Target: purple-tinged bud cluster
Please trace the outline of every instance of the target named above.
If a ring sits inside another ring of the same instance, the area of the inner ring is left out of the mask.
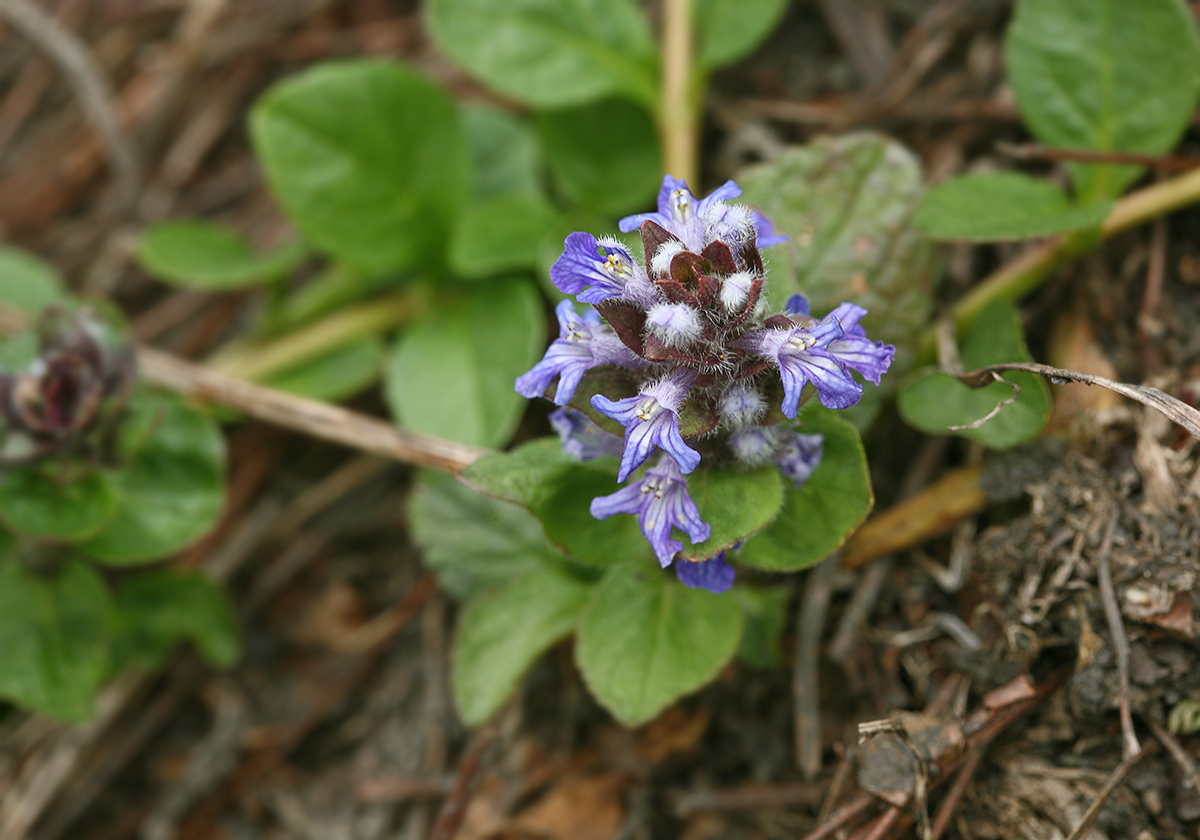
[[[55,456],[70,456],[106,462],[115,460],[115,428],[136,382],[136,368],[133,350],[104,315],[89,307],[71,312],[58,307],[49,307],[37,323],[38,354],[25,370],[17,372],[0,371],[0,425],[4,434],[0,450],[0,466],[31,463]]]
[[[823,436],[797,433],[794,422],[810,384],[822,405],[840,410],[858,402],[863,391],[852,370],[877,385],[894,357],[894,347],[868,339],[860,322],[867,310],[846,302],[822,319],[812,317],[806,298],[793,295],[782,313],[768,313],[764,263],[759,249],[784,242],[761,213],[730,202],[742,193],[731,180],[699,201],[682,181],[667,175],[659,192],[657,212],[629,216],[619,223],[621,232],[641,231],[641,260],[618,240],[576,231],[565,239],[563,254],[550,271],[555,287],[590,306],[582,316],[568,300],[556,307],[561,332],[542,361],[516,381],[516,390],[526,397],[549,395],[560,408],[550,417],[567,453],[581,460],[612,454],[621,457],[618,482],[625,482],[658,450],[661,454],[643,474],[615,493],[592,501],[591,514],[602,519],[618,513],[633,514],[663,567],[670,566],[683,545],[670,537],[676,527],[698,544],[712,533],[687,490],[686,476],[700,467],[747,469],[773,463],[799,488],[819,465],[823,450]],[[735,573],[722,552],[702,562],[677,562],[676,572],[684,584],[722,593],[732,586]]]

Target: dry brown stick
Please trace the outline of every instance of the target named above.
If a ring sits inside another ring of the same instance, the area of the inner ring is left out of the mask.
[[[840,563],[840,555],[835,552],[814,568],[808,578],[797,619],[793,681],[793,693],[795,704],[795,731],[797,764],[806,780],[812,780],[821,770],[821,737],[818,672],[820,641],[832,593],[831,578]]]
[[[823,840],[839,830],[848,822],[871,805],[876,799],[871,793],[863,792],[852,801],[834,811],[825,822],[803,838],[803,840]]]
[[[444,803],[430,836],[430,840],[452,840],[458,831],[487,762],[488,755],[500,736],[496,727],[493,723],[476,732],[461,764],[456,783],[451,793]]]
[[[1115,508],[1111,514],[1096,558],[1097,574],[1102,605],[1112,640],[1119,680],[1120,719],[1123,738],[1123,754],[1127,759],[1142,751],[1132,724],[1129,665],[1130,650],[1113,583],[1110,556],[1118,514]]]
[[[968,751],[956,777],[950,789],[940,803],[937,811],[932,821],[930,836],[931,840],[938,840],[947,827],[956,807],[966,790],[968,784],[978,766],[984,750],[983,746],[979,746]]]
[[[0,15],[6,17],[45,53],[64,75],[79,101],[81,107],[103,141],[108,152],[117,182],[122,206],[127,209],[132,207],[138,196],[141,181],[140,166],[134,148],[121,129],[112,100],[111,89],[103,72],[82,42],[73,34],[64,29],[50,15],[29,0],[0,0]]]
[[[1188,777],[1194,790],[1200,791],[1200,770],[1193,759],[1174,736],[1158,722],[1151,718],[1145,716],[1144,720],[1151,729],[1155,736],[1168,750],[1181,769]]]
[[[1001,153],[1019,160],[1040,160],[1081,162],[1099,164],[1139,165],[1166,171],[1186,171],[1200,167],[1200,158],[1179,156],[1165,156],[1118,152],[1048,147],[1035,144],[1016,144],[1000,141],[995,146]]]
[[[484,455],[486,450],[397,428],[386,422],[323,402],[303,398],[234,378],[205,367],[193,364],[154,350],[142,349],[139,354],[139,362],[146,381],[190,398],[226,406],[266,422],[366,452],[380,455],[407,463],[457,472]]]
[[[1126,756],[1110,775],[1067,840],[1082,840],[1090,831],[1103,805],[1136,764],[1149,753],[1154,751],[1159,747],[1156,742],[1151,741],[1143,748],[1134,754]]]

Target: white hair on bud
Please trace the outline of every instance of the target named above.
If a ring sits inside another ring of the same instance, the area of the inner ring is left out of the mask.
[[[764,427],[752,426],[737,430],[729,437],[729,446],[736,458],[747,466],[761,466],[773,460],[778,448],[780,437],[779,426],[770,426]]]
[[[728,313],[740,312],[745,306],[756,275],[749,271],[741,271],[728,276],[723,280],[720,292],[720,298],[723,306]]]
[[[653,276],[668,275],[670,271],[671,262],[676,255],[686,250],[684,243],[678,240],[669,240],[661,244],[651,260],[651,271]]]
[[[752,212],[745,205],[717,202],[708,207],[705,216],[705,242],[720,240],[729,245],[735,254],[746,244],[755,241],[756,229]]]
[[[749,380],[740,380],[733,383],[720,397],[718,409],[727,426],[734,428],[748,426],[758,420],[767,410],[766,400],[756,387]]]
[[[652,306],[647,312],[646,323],[649,331],[666,345],[675,347],[690,343],[701,337],[703,327],[699,313],[691,307],[682,303],[663,303]]]

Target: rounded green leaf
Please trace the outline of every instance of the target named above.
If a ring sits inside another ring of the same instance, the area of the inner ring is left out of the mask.
[[[451,475],[425,471],[407,501],[412,539],[422,549],[424,566],[436,571],[441,587],[460,600],[466,600],[485,588],[526,574],[539,567],[560,561],[562,555],[547,541],[542,524],[523,507],[485,495],[458,482]]]
[[[694,19],[697,32],[697,63],[707,70],[739,59],[755,48],[777,25],[787,5],[786,0],[695,0]]]
[[[185,640],[191,641],[203,658],[215,667],[229,668],[236,663],[241,653],[240,635],[233,607],[224,589],[209,579],[198,574],[168,569],[136,573],[124,581],[117,595],[118,633],[115,643],[116,657],[123,666],[137,665],[148,668],[161,667],[174,645]]]
[[[653,121],[644,108],[625,100],[610,99],[598,102],[541,112],[538,118],[538,128],[558,190],[578,205],[602,215],[613,216],[632,212],[653,204],[661,180],[662,166],[657,133]]]
[[[30,538],[72,542],[86,539],[101,530],[117,511],[117,499],[110,476],[98,470],[93,470],[73,480],[63,481],[49,475],[38,467],[14,468],[0,474],[0,518],[16,533]]]
[[[442,50],[470,72],[500,92],[536,107],[553,107],[583,102],[619,92],[650,105],[657,97],[656,51],[647,23],[637,3],[632,0],[507,0],[431,0],[426,7],[426,25]]]
[[[540,298],[532,284],[524,279],[499,279],[473,289],[470,294],[456,299],[443,299],[430,314],[402,334],[391,355],[386,376],[386,397],[396,421],[406,428],[479,446],[494,447],[508,440],[524,409],[525,401],[514,389],[514,380],[535,364],[543,345],[544,319]]]
[[[488,590],[472,600],[461,614],[453,647],[452,678],[455,701],[464,722],[468,725],[482,724],[502,705],[527,670],[551,645],[564,638],[573,630],[594,586],[551,568],[540,568],[524,576]]]
[[[1057,185],[1013,172],[971,174],[949,180],[930,190],[924,197],[914,217],[914,225],[931,238],[946,240],[998,241],[1047,236],[1099,226],[1111,209],[1113,203],[1106,201],[1080,207],[1073,204]]]
[[[459,118],[450,95],[412,70],[393,63],[366,60],[323,64],[275,86],[256,104],[251,116],[252,136],[272,190],[301,229],[318,248],[368,271],[384,273],[440,258],[450,226],[467,190],[469,155]]]
[[[772,220],[776,232],[789,236],[788,242],[766,250],[771,300],[778,312],[791,294],[805,294],[816,317],[822,317],[844,301],[857,303],[870,311],[862,322],[868,336],[897,346],[891,375],[883,379],[884,388],[915,362],[917,340],[933,311],[934,244],[912,227],[912,215],[924,189],[920,161],[905,147],[880,135],[865,132],[817,140],[807,145],[789,149],[776,160],[746,169],[736,180],[745,190],[741,200],[765,213]]]
[[[899,411],[909,424],[929,434],[956,434],[976,441],[992,449],[1009,448],[1037,437],[1048,420],[1052,406],[1049,388],[1042,377],[1026,372],[1008,372],[1003,377],[1020,389],[1014,401],[1014,388],[1002,382],[994,382],[983,388],[973,390],[950,374],[935,372],[921,375],[901,389],[897,399]],[[961,360],[967,371],[997,363],[1031,360],[1024,342],[1020,316],[1014,305],[1006,301],[994,301],[980,313],[961,349]],[[997,414],[976,428],[951,431],[948,427],[972,424],[991,413],[1003,401],[1008,401]]]
[[[263,254],[256,253],[242,235],[221,225],[201,220],[186,220],[161,223],[146,230],[139,241],[135,254],[137,261],[147,273],[159,280],[194,289],[211,290],[236,289],[265,283],[289,274],[304,259],[306,251],[301,242],[290,242]]]
[[[606,574],[579,624],[576,653],[582,676],[595,698],[623,723],[633,727],[651,719],[678,698],[706,684],[717,675],[737,649],[742,630],[742,611],[735,597],[688,588],[670,579],[652,561],[616,565]]]
[[[0,669],[0,695],[21,706],[74,722],[83,722],[92,716],[95,696],[109,668],[108,652],[114,616],[109,592],[100,576],[88,565],[69,560],[55,577],[39,577],[14,560],[0,560],[0,649],[3,653],[3,665]]]
[[[810,404],[801,413],[802,422],[801,431],[806,434],[818,433],[824,435],[824,453],[818,467],[799,489],[789,484],[779,516],[765,529],[747,542],[736,556],[741,563],[772,571],[794,571],[813,565],[840,547],[857,526],[863,521],[873,505],[873,497],[865,455],[859,435],[852,425],[832,411]]]
[[[682,557],[692,561],[705,560],[749,538],[773,520],[779,512],[784,500],[784,483],[777,468],[773,466],[742,472],[723,470],[700,470],[687,477],[687,490],[697,504],[702,520],[711,526],[710,538],[694,546],[684,535]]]
[[[537,261],[540,244],[548,227],[553,226],[558,214],[554,207],[539,194],[511,194],[472,203],[461,215],[453,233],[448,255],[450,269],[463,278],[482,278],[505,272],[533,268]]]
[[[64,285],[58,272],[48,263],[29,253],[17,248],[0,245],[0,302],[9,307],[31,314],[38,312],[46,306],[63,300],[66,296]]]
[[[504,195],[526,194],[541,194],[540,171],[540,151],[537,139],[527,120],[492,106],[473,104],[461,107],[460,117],[474,164],[475,183],[471,194],[476,201]]]
[[[1020,0],[1004,44],[1008,71],[1022,117],[1038,140],[1050,146],[1074,149],[1159,154],[1173,148],[1189,121],[1200,89],[1200,54],[1195,21],[1186,3],[1178,0]],[[1078,196],[1084,202],[1117,197],[1141,169],[1137,167],[1068,163]]]
[[[112,565],[128,565],[156,560],[178,551],[201,537],[215,525],[224,503],[224,440],[217,425],[206,415],[166,395],[143,393],[134,400],[136,413],[154,418],[153,430],[127,466],[113,477],[119,500],[117,513],[100,533],[80,547],[89,555]]]
[[[550,541],[577,560],[596,565],[608,565],[639,557],[649,557],[649,548],[634,516],[616,516],[599,521],[590,514],[591,499],[616,492],[620,487],[616,481],[616,463],[611,459],[600,459],[583,464],[575,461],[563,453],[558,440],[543,439],[524,444],[511,452],[488,455],[473,464],[460,474],[463,481],[481,491],[527,508],[540,520]]]

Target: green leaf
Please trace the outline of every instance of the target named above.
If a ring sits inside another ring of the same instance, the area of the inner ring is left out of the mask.
[[[455,61],[494,89],[535,107],[553,107],[581,103],[619,92],[651,106],[657,98],[657,63],[654,43],[642,12],[634,0],[574,0],[568,4],[557,0],[431,0],[426,7],[426,25],[440,48]]]
[[[736,598],[686,587],[669,578],[651,562],[621,564],[608,571],[579,625],[576,650],[578,663],[584,679],[594,696],[622,723],[633,727],[651,719],[676,699],[710,682],[730,659],[737,648],[742,628],[742,613]]]
[[[135,666],[150,669],[161,667],[176,644],[185,640],[191,641],[203,658],[215,667],[228,668],[237,663],[241,650],[240,635],[233,607],[224,589],[212,581],[198,574],[170,569],[133,574],[122,584],[117,595],[118,634],[114,646],[114,655],[123,667]]]
[[[451,96],[416,72],[395,63],[363,60],[325,63],[275,86],[256,104],[251,115],[252,138],[271,187],[291,217],[319,249],[369,272],[384,273],[440,259],[452,223],[468,189],[469,153]]]
[[[608,565],[636,557],[649,557],[649,549],[634,516],[616,516],[599,521],[590,515],[591,499],[616,492],[620,487],[616,481],[616,462],[608,457],[580,464],[563,453],[557,439],[541,439],[524,444],[511,452],[487,455],[460,473],[460,478],[469,485],[496,497],[526,507],[540,520],[550,541],[575,559],[591,564]]]
[[[854,427],[835,412],[809,403],[801,412],[802,425],[800,431],[806,434],[818,433],[824,435],[824,452],[820,463],[802,487],[788,486],[780,515],[768,527],[746,543],[736,557],[742,563],[773,571],[795,571],[812,565],[836,550],[865,518],[874,503],[865,454],[858,434]]]
[[[694,561],[704,560],[732,547],[756,533],[776,517],[784,500],[784,483],[777,468],[771,466],[744,472],[721,470],[700,470],[687,477],[688,492],[697,504],[702,520],[711,526],[712,532],[708,539],[695,546],[684,534],[682,557]]]
[[[298,241],[289,242],[263,254],[257,254],[240,234],[223,226],[203,220],[186,220],[160,223],[145,231],[139,241],[135,254],[137,261],[146,272],[157,279],[189,288],[214,291],[236,289],[263,284],[285,276],[295,269],[306,256],[306,248]]]
[[[53,266],[28,252],[13,247],[0,245],[0,303],[23,312],[33,314],[38,312],[46,306],[63,300],[67,295],[60,276]]]
[[[386,352],[383,341],[377,336],[368,335],[270,378],[265,384],[277,389],[319,400],[336,402],[358,393],[378,381]]]
[[[83,722],[92,716],[95,696],[109,668],[108,648],[113,624],[112,602],[104,582],[94,570],[79,561],[68,561],[56,577],[44,578],[34,574],[17,561],[0,561],[0,695],[26,708],[74,722]]]
[[[482,494],[461,484],[451,476],[427,471],[423,473],[409,499],[408,512],[414,542],[422,548],[424,564],[437,573],[441,586],[460,600],[466,600],[488,586],[508,581],[542,567],[560,562],[562,556],[547,540],[541,523],[524,508]]]
[[[741,200],[761,210],[774,222],[776,232],[789,236],[789,242],[767,250],[771,299],[778,311],[791,294],[807,295],[814,314],[820,317],[847,300],[870,310],[862,323],[869,337],[896,345],[897,354],[883,388],[915,363],[917,340],[933,312],[934,251],[932,243],[912,227],[912,215],[923,191],[923,177],[918,159],[900,144],[872,133],[857,133],[834,138],[822,138],[806,146],[792,148],[774,161],[747,169],[736,180],[746,190]]]
[[[403,333],[392,352],[386,375],[386,397],[396,421],[406,428],[479,446],[494,447],[507,441],[524,411],[525,401],[514,389],[514,380],[537,362],[544,340],[544,317],[540,299],[533,285],[524,279],[497,279],[474,289],[465,297],[444,300],[426,317]]]
[[[99,531],[116,513],[118,501],[110,477],[99,470],[93,470],[74,480],[62,481],[50,476],[39,467],[27,467],[8,470],[0,474],[0,517],[10,529],[28,538],[68,541],[72,542],[86,539]]]
[[[553,225],[558,213],[544,197],[534,194],[515,194],[492,198],[471,204],[462,214],[454,230],[448,254],[450,268],[463,278],[483,278],[506,272],[533,268],[537,261],[539,246],[547,228]]]
[[[474,200],[483,200],[505,195],[540,195],[540,151],[537,139],[527,120],[492,106],[475,104],[464,106],[460,111],[460,117],[474,164],[475,180],[473,195]]]
[[[986,416],[1002,401],[1013,398],[1013,388],[1001,382],[993,383],[982,389],[971,389],[949,373],[934,372],[921,375],[902,389],[898,396],[898,409],[909,424],[929,434],[949,434],[948,426],[969,424]],[[1005,373],[1005,379],[1019,387],[1021,392],[1013,403],[1003,406],[998,414],[979,427],[952,433],[977,441],[991,449],[1010,448],[1038,436],[1048,419],[1051,407],[1049,388],[1041,376],[1023,372]],[[994,301],[980,313],[961,349],[961,360],[967,371],[991,364],[1031,360],[1024,343],[1019,312],[1007,301]]]
[[[1105,201],[1080,207],[1073,204],[1055,184],[1017,173],[999,172],[972,174],[949,180],[930,190],[923,199],[914,217],[914,225],[932,238],[946,240],[996,241],[1048,236],[1098,226],[1111,211],[1112,201]]]
[[[1022,117],[1038,140],[1049,146],[1086,150],[1160,154],[1174,147],[1189,122],[1200,87],[1200,56],[1195,21],[1186,3],[1176,0],[1020,0],[1004,45],[1007,67]],[[1141,167],[1068,163],[1068,169],[1082,203],[1117,197],[1140,172]]]
[[[760,588],[737,586],[732,594],[737,597],[744,619],[744,630],[737,653],[738,659],[754,667],[765,669],[777,667],[782,659],[780,640],[785,627],[788,592],[784,587]]]
[[[80,547],[89,555],[112,565],[128,565],[157,560],[182,549],[201,537],[215,525],[224,503],[224,440],[217,425],[206,415],[166,395],[142,392],[132,401],[131,410],[145,418],[152,418],[153,430],[130,464],[113,478],[120,502],[116,514],[101,533]]]
[[[569,635],[586,605],[594,587],[551,568],[540,568],[522,577],[488,590],[472,600],[462,614],[454,641],[452,673],[454,697],[464,723],[471,726],[483,723],[498,710],[532,664],[552,645]]]
[[[702,67],[710,70],[718,66],[730,63],[744,56],[756,47],[777,25],[787,5],[786,0],[696,0],[694,14],[698,42],[697,51],[697,63]]]
[[[562,194],[584,208],[607,217],[633,212],[653,203],[661,178],[662,166],[657,133],[653,121],[645,109],[626,100],[609,99],[572,107],[540,112],[538,119],[538,129],[555,182]]]

